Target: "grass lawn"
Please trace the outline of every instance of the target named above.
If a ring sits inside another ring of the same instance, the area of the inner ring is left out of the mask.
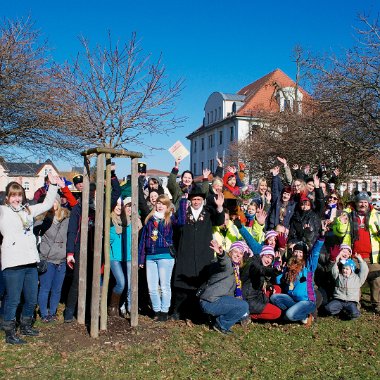
[[[58,323],[46,325],[36,324],[41,330],[41,336],[37,338],[27,338],[29,344],[21,346],[6,345],[3,338],[0,344],[0,379],[42,378],[50,379],[200,379],[380,379],[380,317],[364,310],[362,317],[355,321],[342,321],[336,318],[321,318],[309,329],[299,325],[252,324],[244,328],[239,325],[234,327],[235,336],[224,336],[203,325],[189,327],[183,322],[154,323],[148,317],[141,317],[139,327],[131,330],[126,321],[120,318],[110,320],[110,332],[103,332],[99,339],[90,339],[83,325]]]

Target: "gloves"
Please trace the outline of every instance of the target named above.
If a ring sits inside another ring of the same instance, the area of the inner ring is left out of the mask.
[[[241,219],[236,218],[234,221],[234,225],[239,229],[240,229],[242,228],[242,224],[240,220]]]
[[[287,242],[287,238],[285,234],[281,233],[279,233],[277,237],[280,250],[281,249],[285,249],[286,247]]]

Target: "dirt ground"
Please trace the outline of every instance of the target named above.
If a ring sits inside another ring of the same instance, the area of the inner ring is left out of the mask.
[[[144,343],[165,339],[170,332],[170,326],[184,322],[179,322],[169,321],[165,323],[154,322],[150,317],[139,315],[139,324],[136,328],[131,328],[129,319],[121,317],[108,317],[107,331],[99,331],[99,338],[91,338],[89,331],[89,326],[79,324],[75,321],[71,323],[64,323],[63,318],[58,321],[48,324],[36,323],[35,327],[39,329],[41,334],[39,340],[60,351],[68,353],[77,351],[95,346],[104,347],[105,345],[114,347]]]

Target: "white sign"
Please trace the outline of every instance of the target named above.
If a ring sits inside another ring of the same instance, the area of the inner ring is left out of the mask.
[[[182,160],[189,155],[189,152],[183,144],[179,141],[177,141],[173,146],[168,149],[169,152],[171,153],[175,160],[180,159]]]

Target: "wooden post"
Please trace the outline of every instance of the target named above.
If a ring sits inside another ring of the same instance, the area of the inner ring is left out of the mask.
[[[87,281],[87,261],[88,239],[88,217],[89,211],[88,207],[89,203],[89,178],[90,174],[89,165],[89,161],[88,156],[84,156],[83,190],[82,191],[81,201],[82,207],[81,232],[80,248],[79,271],[78,300],[78,305],[77,320],[79,324],[85,324],[86,303]]]
[[[106,181],[105,204],[104,234],[104,267],[103,282],[101,298],[101,310],[100,312],[101,316],[100,321],[100,330],[107,330],[107,307],[108,289],[110,274],[110,225],[111,203],[111,154],[107,153],[106,156]]]
[[[132,244],[131,248],[132,252],[131,283],[131,327],[136,327],[138,324],[138,158],[132,158],[131,163],[131,177],[132,199]]]
[[[91,308],[91,322],[90,333],[91,337],[97,338],[99,335],[99,322],[100,290],[101,272],[100,274],[101,266],[102,247],[103,227],[103,219],[104,197],[104,153],[102,153],[97,156],[97,170],[96,193],[97,191],[96,199],[95,222],[94,256],[93,263],[92,293]]]

